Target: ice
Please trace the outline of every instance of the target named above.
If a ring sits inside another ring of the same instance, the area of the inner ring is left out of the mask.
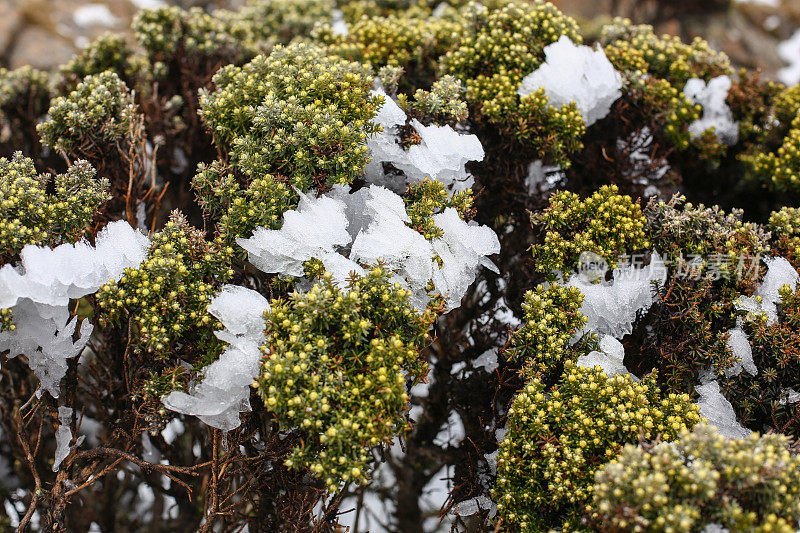
[[[269,308],[269,302],[258,292],[239,286],[225,285],[222,290],[209,304],[208,309],[224,326],[224,330],[215,332],[216,337],[230,344],[218,360],[205,367],[202,381],[193,385],[188,393],[176,391],[162,397],[162,402],[167,408],[180,413],[195,416],[210,426],[227,432],[241,425],[240,413],[250,411],[250,385],[257,376],[261,354],[259,346],[264,340],[264,314]]]
[[[347,280],[354,274],[362,276],[366,274],[366,270],[354,261],[338,253],[329,253],[324,255],[320,258],[326,271],[330,272],[333,280],[338,286],[343,287],[347,285]]]
[[[486,372],[491,374],[497,369],[499,365],[497,353],[497,348],[493,348],[486,351],[474,360],[472,364],[474,368],[481,368]]]
[[[739,374],[744,370],[753,375],[758,375],[758,370],[753,360],[752,349],[750,343],[745,332],[739,327],[729,330],[727,344],[735,356],[739,357],[739,362],[728,368],[724,372],[725,377],[731,377]]]
[[[795,391],[793,388],[787,388],[782,391],[781,397],[778,404],[784,405],[796,403],[800,400],[800,392]]]
[[[73,412],[72,408],[65,406],[58,406],[58,412],[59,426],[56,430],[55,434],[56,442],[56,447],[54,463],[52,467],[52,472],[57,472],[61,464],[71,451],[79,446],[83,441],[85,437],[81,436],[77,439],[74,445],[70,446],[70,442],[72,439],[72,434],[70,426]]]
[[[779,57],[789,65],[779,70],[778,77],[780,81],[788,86],[796,85],[800,83],[800,28],[787,40],[782,42],[778,45],[777,50]]]
[[[346,206],[343,202],[328,196],[321,196],[315,199],[300,192],[300,200],[296,210],[290,210],[285,213],[283,225],[279,231],[258,227],[250,238],[237,238],[237,243],[248,252],[249,261],[265,273],[279,273],[289,276],[304,276],[303,263],[327,252],[333,252],[335,247],[349,244],[351,239],[347,231],[348,222],[345,213]]]
[[[404,172],[411,181],[422,181],[425,177],[430,177],[442,182],[453,190],[462,191],[471,187],[474,181],[468,174],[465,168],[466,163],[470,161],[482,161],[485,155],[481,143],[475,135],[461,135],[448,125],[442,126],[433,125],[425,126],[416,119],[412,119],[411,125],[419,135],[422,143],[409,147],[407,154],[407,162],[395,162],[395,166]]]
[[[625,265],[614,270],[614,278],[612,282],[592,283],[584,280],[576,274],[571,277],[566,285],[578,288],[584,296],[581,312],[588,319],[582,333],[588,331],[609,335],[618,339],[631,332],[633,323],[639,311],[647,311],[654,301],[653,283],[662,284],[666,278],[666,268],[658,252],[653,252],[650,264],[643,268],[638,268],[633,265]]]
[[[74,244],[63,244],[54,248],[26,245],[20,253],[21,261],[16,267],[8,264],[0,268],[0,308],[12,308],[19,299],[26,298],[36,303],[54,306],[69,304],[69,299],[79,298],[94,292],[103,284],[112,279],[119,279],[126,268],[138,266],[145,259],[149,242],[147,237],[132,228],[127,222],[117,221],[109,224],[97,235],[95,248],[84,241]]]
[[[728,529],[716,523],[707,524],[701,533],[729,533]]]
[[[621,152],[627,152],[630,168],[624,170],[624,174],[632,179],[636,180],[643,184],[648,182],[661,180],[667,174],[671,168],[665,157],[659,157],[654,163],[652,156],[655,151],[653,144],[654,140],[650,127],[645,126],[641,129],[632,133],[625,139],[617,139],[617,149]]]
[[[725,100],[731,87],[731,79],[726,74],[712,79],[706,84],[702,79],[694,78],[687,81],[683,91],[684,95],[694,103],[703,106],[703,117],[689,124],[689,131],[693,137],[699,137],[706,129],[713,128],[720,141],[728,145],[733,145],[738,141],[739,129],[738,123],[733,121],[732,113]]]
[[[554,166],[544,165],[541,160],[532,161],[528,166],[528,172],[525,180],[525,184],[528,194],[534,196],[551,189],[555,187],[565,178],[565,174],[559,166]]]
[[[453,509],[453,513],[460,516],[465,517],[477,514],[488,509],[490,512],[489,516],[492,517],[496,514],[496,506],[492,500],[485,496],[476,496],[476,497],[457,503]]]
[[[706,418],[710,426],[716,426],[720,434],[729,438],[744,438],[751,435],[751,431],[742,426],[737,420],[735,412],[730,402],[722,395],[718,381],[714,380],[709,382],[695,387],[699,397],[697,404],[700,408],[700,415]]]
[[[154,9],[166,5],[166,2],[163,0],[130,0],[133,5],[139,9]]]
[[[432,240],[433,248],[442,261],[441,267],[435,268],[433,275],[434,285],[446,300],[448,309],[456,308],[469,287],[474,282],[479,266],[484,266],[498,274],[497,268],[486,256],[501,252],[498,237],[491,228],[465,223],[454,208],[446,208],[443,212],[433,217],[435,225],[442,229],[442,237]]]
[[[543,87],[550,104],[555,107],[561,107],[574,101],[584,120],[587,127],[607,116],[613,103],[621,96],[622,79],[608,59],[602,49],[575,44],[566,36],[561,36],[558,41],[544,48],[545,60],[538,68],[523,79],[517,92],[522,97],[527,96]]]
[[[421,309],[429,303],[428,285],[432,282],[435,288],[446,300],[448,310],[457,307],[481,266],[498,271],[486,256],[500,252],[499,240],[491,228],[463,221],[454,208],[448,208],[433,217],[433,221],[442,231],[442,236],[429,240],[408,225],[411,221],[402,198],[385,187],[370,185],[351,194],[346,186],[336,186],[326,195],[313,200],[303,197],[296,211],[287,212],[282,230],[257,229],[251,238],[236,241],[249,253],[250,261],[262,271],[297,276],[303,276],[303,262],[313,258],[319,259],[338,285],[343,286],[352,272],[363,274],[366,267],[381,262],[395,274],[391,279],[410,291],[412,305]]]
[[[106,5],[95,3],[90,4],[86,4],[77,8],[73,14],[73,20],[76,25],[83,28],[94,26],[112,27],[116,25],[117,20]]]
[[[432,444],[442,447],[457,447],[466,436],[465,429],[461,418],[457,411],[453,410],[450,414],[447,421],[434,439]]]
[[[464,167],[468,161],[482,161],[485,154],[477,136],[461,134],[448,125],[442,126],[434,124],[427,126],[415,119],[411,120],[410,125],[420,137],[421,143],[411,146],[406,152],[399,144],[398,126],[405,124],[407,117],[405,113],[392,99],[382,91],[372,91],[384,97],[384,103],[372,121],[382,126],[383,131],[370,137],[367,141],[371,159],[365,170],[366,179],[369,183],[384,186],[396,192],[401,192],[408,183],[418,182],[427,177],[443,182],[451,193],[468,189],[473,185],[474,181]],[[387,174],[382,163],[389,163],[405,175]]]
[[[779,289],[785,285],[789,285],[794,291],[800,281],[800,277],[789,261],[782,257],[768,257],[763,259],[767,266],[767,271],[761,283],[752,297],[740,296],[735,303],[736,309],[752,313],[762,313],[766,315],[768,325],[774,324],[778,320],[777,305],[780,301]]]
[[[590,368],[596,367],[600,367],[605,374],[610,377],[616,374],[631,375],[636,382],[638,378],[632,375],[626,368],[623,363],[624,355],[624,347],[618,340],[609,335],[601,335],[599,342],[600,351],[593,351],[588,354],[579,357],[577,361],[578,366]]]
[[[422,235],[406,225],[402,219],[390,213],[375,215],[368,226],[358,234],[354,241],[350,254],[350,259],[365,264],[374,264],[381,260],[397,273],[407,287],[416,294],[424,294],[427,285],[433,274],[434,249],[430,242]]]
[[[122,220],[108,224],[97,236],[95,248],[83,241],[75,244],[63,244],[53,248],[29,245],[23,248],[17,266],[6,264],[0,270],[0,308],[12,308],[15,330],[0,332],[0,352],[9,351],[9,357],[24,355],[40,382],[40,392],[46,390],[54,397],[59,397],[59,384],[66,372],[68,359],[79,355],[90,337],[92,326],[89,321],[82,321],[76,335],[77,317],[70,319],[69,302],[95,292],[106,282],[119,279],[126,268],[138,266],[146,257],[149,239]]]

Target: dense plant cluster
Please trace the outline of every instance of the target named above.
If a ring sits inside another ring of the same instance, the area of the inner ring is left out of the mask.
[[[371,448],[387,444],[408,426],[405,414],[409,398],[406,388],[408,378],[413,383],[423,378],[427,371],[425,362],[419,359],[419,351],[426,335],[430,320],[416,315],[408,302],[409,292],[389,282],[388,273],[379,266],[362,277],[356,277],[342,290],[332,283],[329,273],[306,294],[294,294],[286,301],[274,301],[267,318],[265,357],[257,385],[265,403],[287,427],[298,427],[308,435],[286,460],[287,465],[307,468],[324,479],[329,489],[336,491],[342,482],[368,482],[367,469],[372,459]]]
[[[653,378],[637,383],[629,376],[608,376],[599,369],[577,367],[567,362],[561,382],[548,390],[538,378],[531,379],[515,399],[509,412],[508,431],[500,447],[496,493],[499,516],[523,531],[537,531],[553,524],[561,524],[565,530],[579,529],[580,521],[586,502],[592,498],[592,483],[597,465],[614,458],[623,444],[660,437],[668,441],[676,438],[680,431],[694,426],[700,419],[697,408],[690,401],[688,395],[661,395]]]
[[[364,66],[326,55],[322,49],[299,44],[284,48],[280,47],[268,56],[260,56],[241,68],[231,66],[222,68],[214,77],[215,92],[201,95],[202,115],[219,146],[228,148],[231,162],[240,172],[251,178],[277,172],[289,177],[292,183],[305,192],[310,187],[352,182],[367,162],[367,149],[364,143],[368,135],[377,130],[371,121],[380,104],[380,99],[369,93],[372,82]]]
[[[55,72],[0,69],[0,527],[49,531],[404,531],[775,531],[794,530],[800,517],[796,439],[800,437],[800,216],[798,196],[800,89],[760,79],[699,38],[689,43],[620,17],[585,27],[544,0],[250,0],[211,8],[163,6],[138,12],[128,35],[110,34],[95,40]]]
[[[673,443],[663,442],[645,447],[626,445],[620,455],[597,472],[593,489],[592,520],[601,531],[665,531],[669,530],[694,531],[714,525],[733,531],[795,531],[799,513],[796,471],[798,460],[785,436],[772,434],[741,439],[726,439],[704,424],[698,424],[692,432],[684,431]]]
[[[75,242],[82,238],[90,225],[96,212],[108,198],[109,181],[104,178],[96,178],[96,171],[85,161],[79,161],[65,172],[54,177],[48,174],[38,174],[33,161],[18,152],[10,159],[0,158],[0,238],[1,258],[6,262],[12,260],[26,245],[55,246],[65,242]]]

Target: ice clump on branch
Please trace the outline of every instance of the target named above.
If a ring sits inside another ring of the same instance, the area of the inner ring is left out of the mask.
[[[203,369],[203,380],[191,387],[189,393],[175,390],[161,399],[167,408],[180,413],[195,416],[210,426],[229,432],[240,425],[239,413],[250,411],[250,386],[258,374],[261,353],[259,346],[263,343],[265,326],[264,314],[269,308],[269,301],[256,291],[235,285],[225,285],[222,290],[209,304],[208,311],[222,323],[225,329],[214,333],[218,339],[230,344],[220,358]]]
[[[24,354],[40,383],[40,392],[46,389],[54,398],[59,396],[59,383],[67,371],[67,359],[77,356],[87,343],[93,327],[88,321],[81,322],[77,338],[73,341],[78,321],[77,317],[69,320],[69,301],[95,292],[107,281],[120,279],[126,268],[136,267],[146,258],[149,242],[148,237],[133,229],[125,220],[109,223],[97,236],[94,247],[84,241],[73,244],[63,244],[53,248],[30,245],[24,247],[20,255],[21,261],[15,266],[8,264],[0,268],[0,308],[11,308],[16,329],[0,332],[0,352],[9,350],[9,358]]]
[[[757,375],[758,371],[753,358],[751,346],[746,334],[740,327],[729,330],[727,344],[735,356],[739,357],[739,361],[724,371],[725,377],[731,377],[739,374],[744,370],[753,375]]]
[[[556,166],[544,165],[541,160],[535,160],[528,165],[527,173],[525,184],[528,194],[533,196],[552,189],[558,185],[566,176],[560,166]]]
[[[538,68],[523,79],[517,92],[522,98],[543,88],[551,106],[561,107],[574,101],[587,127],[608,115],[612,105],[622,94],[622,77],[615,69],[602,50],[575,44],[566,36],[562,35],[558,41],[544,48],[545,60]]]
[[[565,285],[578,288],[584,296],[581,312],[588,320],[583,332],[590,331],[611,336],[618,339],[631,332],[633,323],[639,310],[648,310],[654,300],[654,283],[661,284],[665,281],[667,273],[665,264],[658,253],[654,251],[649,265],[639,269],[632,264],[614,269],[614,280],[610,282],[592,283],[574,274]]]
[[[741,296],[734,302],[737,309],[748,312],[765,314],[767,318],[767,324],[771,325],[778,320],[777,305],[780,301],[779,289],[783,286],[788,284],[793,291],[800,282],[800,277],[789,261],[782,257],[768,257],[763,260],[767,265],[767,271],[761,283],[752,297]]]
[[[462,221],[455,209],[449,208],[433,216],[433,221],[442,231],[442,236],[429,240],[408,225],[411,221],[402,198],[386,188],[374,185],[349,193],[348,187],[339,185],[327,194],[316,199],[304,198],[296,211],[288,211],[285,215],[286,222],[281,230],[267,230],[259,227],[250,238],[236,241],[248,252],[251,262],[262,271],[286,275],[303,276],[303,262],[313,258],[319,259],[340,286],[352,272],[364,274],[364,267],[382,262],[395,273],[392,281],[411,291],[411,302],[418,308],[423,308],[429,303],[428,286],[432,281],[436,291],[446,299],[447,309],[455,308],[474,279],[480,265],[497,271],[486,256],[500,252],[499,240],[490,228]]]
[[[384,97],[384,103],[372,121],[382,126],[383,131],[370,137],[367,141],[371,160],[365,170],[366,179],[370,183],[384,186],[396,192],[401,192],[408,183],[421,181],[427,177],[442,182],[451,193],[466,190],[473,186],[474,180],[466,170],[465,166],[468,161],[482,161],[485,155],[481,143],[475,135],[460,134],[450,126],[424,125],[415,119],[411,120],[410,125],[420,137],[420,144],[413,145],[406,151],[398,144],[399,138],[398,126],[404,125],[408,116],[382,89],[372,92]],[[405,176],[386,174],[383,163],[389,163]]]
[[[347,219],[344,212],[346,206],[336,199],[325,196],[314,198],[301,193],[297,209],[285,212],[283,225],[279,231],[258,227],[249,239],[237,238],[237,243],[248,252],[251,262],[262,271],[268,273],[280,273],[290,276],[303,276],[303,262],[328,252],[333,252],[335,246],[342,246],[348,244],[350,239],[347,229]]]
[[[726,103],[726,99],[731,86],[731,79],[726,74],[712,79],[706,84],[702,79],[694,78],[687,81],[683,91],[684,95],[694,103],[703,106],[703,116],[689,125],[689,133],[696,138],[709,128],[714,128],[715,133],[719,140],[728,145],[733,145],[738,141],[739,129],[738,123],[733,120],[732,112]]]
[[[616,374],[631,375],[635,381],[640,381],[637,377],[632,375],[626,368],[623,363],[625,353],[623,345],[616,339],[609,335],[601,335],[599,342],[600,351],[593,351],[585,355],[581,356],[577,359],[577,365],[583,367],[591,368],[596,367],[600,367],[606,375],[610,377]]]
[[[458,307],[461,299],[475,279],[479,266],[483,266],[498,274],[498,268],[486,257],[500,252],[500,245],[498,237],[491,228],[463,221],[454,208],[446,208],[443,212],[433,217],[435,225],[443,230],[442,238],[436,238],[431,241],[435,252],[442,261],[441,268],[435,268],[433,280],[436,288],[446,299],[448,309]]]
[[[700,397],[697,402],[700,409],[700,415],[706,418],[709,425],[716,426],[720,434],[729,438],[745,438],[751,435],[751,431],[744,427],[737,421],[735,412],[730,402],[722,395],[719,384],[716,380],[712,380],[695,388]]]
[[[72,408],[65,406],[59,406],[58,411],[59,426],[55,431],[56,447],[54,462],[52,468],[52,472],[57,472],[64,459],[68,456],[72,449],[77,448],[84,440],[86,436],[79,436],[74,445],[70,447],[70,442],[72,439],[72,432],[70,426],[73,410]]]

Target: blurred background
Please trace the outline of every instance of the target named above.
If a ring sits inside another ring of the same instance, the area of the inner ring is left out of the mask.
[[[686,41],[700,35],[714,47],[725,51],[738,66],[761,69],[766,77],[790,84],[800,83],[800,0],[552,0],[559,8],[575,17],[590,32],[615,15],[627,17],[635,22],[652,24],[658,33],[677,35]],[[26,63],[41,69],[51,69],[66,62],[76,50],[81,48],[94,38],[109,31],[126,32],[134,13],[141,8],[155,7],[169,3],[184,7],[199,6],[208,9],[219,7],[234,7],[245,0],[0,0],[0,66],[15,68]]]

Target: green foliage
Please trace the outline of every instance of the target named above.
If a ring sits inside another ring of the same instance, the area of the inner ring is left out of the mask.
[[[459,21],[446,17],[433,18],[428,10],[411,10],[407,12],[394,12],[386,16],[354,16],[346,36],[334,34],[329,27],[321,27],[316,30],[314,35],[316,39],[328,46],[329,51],[344,58],[362,62],[376,69],[386,66],[403,68],[413,81],[412,86],[429,85],[434,80],[437,59],[453,46],[460,27]]]
[[[773,428],[795,438],[800,438],[800,405],[792,392],[800,390],[800,289],[794,289],[786,285],[780,289],[781,302],[778,322],[768,325],[761,315],[743,317],[742,326],[749,339],[754,362],[759,372],[754,376],[744,372],[721,381],[721,386],[724,394],[732,404],[739,420],[748,427],[757,431],[766,431]]]
[[[645,232],[647,222],[638,203],[634,203],[629,196],[619,194],[616,185],[605,185],[583,201],[578,195],[568,191],[559,191],[551,196],[549,206],[542,211],[531,216],[532,223],[545,232],[543,242],[532,247],[535,267],[539,272],[548,273],[555,271],[567,273],[577,268],[580,254],[585,251],[596,253],[605,259],[611,268],[615,268],[618,257],[624,253],[631,253],[649,248],[650,244]]]
[[[232,246],[237,237],[250,237],[257,226],[272,229],[280,229],[284,212],[295,207],[297,196],[284,182],[276,177],[268,175],[254,179],[245,187],[241,186],[233,174],[219,162],[215,162],[210,165],[201,165],[193,180],[193,186],[197,194],[198,201],[207,215],[218,221],[217,228],[225,245]]]
[[[249,0],[242,9],[235,11],[221,11],[214,13],[228,22],[231,34],[240,42],[249,43],[252,50],[271,51],[277,44],[288,44],[299,38],[307,37],[316,24],[330,22],[335,3],[333,0]]]
[[[205,240],[202,232],[191,227],[183,216],[176,212],[170,218],[163,230],[154,235],[147,259],[138,268],[127,268],[119,282],[110,281],[97,292],[101,320],[130,327],[130,342],[135,354],[145,353],[164,358],[180,355],[187,350],[195,358],[204,356],[204,349],[214,345],[219,354],[222,345],[214,340],[212,331],[223,328],[207,311],[207,306],[220,285],[234,274],[229,267],[229,259],[233,249],[220,247]]]
[[[398,95],[398,104],[408,115],[420,117],[426,122],[432,121],[442,124],[455,124],[467,118],[468,114],[467,104],[462,99],[463,86],[459,80],[450,75],[446,75],[434,82],[429,92],[418,88],[414,94],[414,101],[408,101],[404,94]]]
[[[779,148],[773,152],[759,153],[751,158],[745,158],[751,165],[753,172],[757,175],[765,177],[777,190],[795,192],[800,190],[800,112],[791,120],[790,127]]]
[[[320,48],[302,44],[278,47],[268,56],[260,56],[242,67],[229,65],[220,69],[214,77],[215,92],[201,92],[202,116],[209,127],[218,146],[228,151],[232,164],[249,179],[269,174],[281,174],[290,177],[291,184],[306,192],[310,187],[350,182],[360,175],[369,157],[365,139],[378,127],[370,121],[382,102],[380,97],[371,95],[372,75],[364,66],[326,55]]]
[[[116,34],[107,34],[96,39],[58,70],[62,76],[61,91],[66,94],[75,89],[77,85],[89,76],[99,75],[106,71],[113,71],[130,86],[139,69],[143,66],[128,43],[124,36]]]
[[[771,231],[772,243],[772,247],[775,252],[791,261],[795,268],[800,268],[800,209],[791,207],[785,207],[777,211],[772,213],[769,220],[769,228]]]
[[[7,143],[15,150],[33,150],[38,143],[35,134],[35,123],[46,114],[50,103],[51,92],[49,75],[28,66],[24,66],[14,70],[0,68],[0,142]]]
[[[427,372],[427,364],[418,356],[433,317],[419,314],[409,304],[409,292],[389,282],[390,272],[378,266],[363,277],[356,277],[343,289],[337,288],[328,273],[308,292],[273,301],[267,316],[265,355],[257,387],[266,405],[277,417],[283,428],[302,430],[301,444],[295,447],[286,462],[289,467],[308,469],[323,480],[329,490],[337,491],[342,483],[367,481],[366,467],[372,462],[371,449],[388,443],[408,427],[407,416],[409,397],[406,391],[407,379],[413,384],[421,380]]]
[[[693,427],[700,419],[698,407],[692,403],[687,395],[661,395],[652,375],[637,383],[629,376],[616,375],[610,378],[598,368],[581,368],[567,361],[562,380],[549,391],[538,377],[531,379],[513,401],[508,418],[508,432],[501,444],[497,464],[497,480],[494,494],[498,507],[498,516],[509,531],[539,531],[554,527],[567,531],[579,529],[583,508],[592,499],[594,474],[598,467],[618,455],[623,445],[661,436],[663,440],[673,440],[681,430]]]
[[[241,46],[229,31],[229,27],[223,17],[215,16],[197,8],[186,10],[172,6],[141,10],[135,18],[132,25],[136,40],[144,50],[157,77],[169,74],[169,64],[183,57],[197,56],[225,59],[232,61],[240,56]]]
[[[712,208],[688,203],[684,197],[676,196],[667,202],[651,200],[644,210],[647,221],[647,234],[652,244],[670,266],[667,281],[659,291],[658,298],[639,328],[653,332],[646,335],[640,358],[642,372],[656,367],[662,384],[670,391],[688,391],[698,383],[700,371],[711,368],[719,374],[737,360],[727,345],[726,332],[735,326],[736,312],[734,302],[742,295],[752,294],[760,277],[760,256],[768,250],[768,234],[757,224],[743,222],[741,211],[724,212],[716,206]]]
[[[68,95],[59,97],[52,102],[49,112],[49,119],[37,127],[44,145],[74,156],[96,156],[98,152],[105,152],[109,146],[122,147],[131,137],[135,121],[136,108],[130,91],[115,72],[107,71],[97,75],[90,75]]]
[[[797,473],[800,468],[800,459],[792,450],[786,436],[772,434],[741,439],[727,439],[705,424],[698,424],[693,431],[683,431],[673,443],[660,442],[653,445],[626,445],[619,456],[597,471],[594,483],[591,520],[595,530],[608,532],[617,531],[656,532],[673,531],[701,532],[707,525],[714,524],[731,531],[772,532],[794,533],[800,514],[800,482]]]
[[[710,208],[701,204],[696,206],[679,194],[667,202],[651,200],[645,208],[644,213],[647,219],[647,233],[651,238],[652,244],[664,255],[674,260],[682,256],[699,255],[706,259],[714,255],[723,255],[730,261],[723,263],[724,270],[723,277],[732,277],[740,255],[759,256],[768,249],[768,235],[759,225],[743,221],[743,211],[735,208],[728,214],[716,206]]]
[[[611,23],[603,27],[600,40],[610,61],[620,71],[638,71],[669,80],[671,83],[683,85],[689,79],[695,77],[708,80],[717,76],[732,73],[729,58],[723,53],[711,49],[707,42],[698,37],[690,44],[683,43],[679,37],[665,35],[657,36],[650,25],[634,25],[629,19],[615,18]]]
[[[566,361],[575,361],[581,355],[580,346],[570,346],[570,340],[586,323],[586,317],[580,313],[584,296],[578,288],[552,284],[547,286],[541,285],[526,293],[522,307],[524,315],[525,325],[513,334],[512,341],[512,349],[507,352],[509,359],[522,363],[524,373],[529,376],[536,376],[547,384],[559,376]]]
[[[433,216],[450,207],[455,208],[463,220],[471,219],[473,198],[470,190],[455,193],[451,196],[440,181],[429,179],[409,185],[403,198],[407,212],[411,220],[411,227],[430,240],[443,236],[443,231],[433,222]]]
[[[21,251],[25,245],[54,246],[67,242],[76,242],[84,236],[98,210],[109,198],[109,183],[105,178],[97,179],[93,168],[86,161],[78,161],[65,172],[54,177],[49,174],[37,174],[33,161],[17,152],[11,160],[0,158],[0,263],[8,262]]]

